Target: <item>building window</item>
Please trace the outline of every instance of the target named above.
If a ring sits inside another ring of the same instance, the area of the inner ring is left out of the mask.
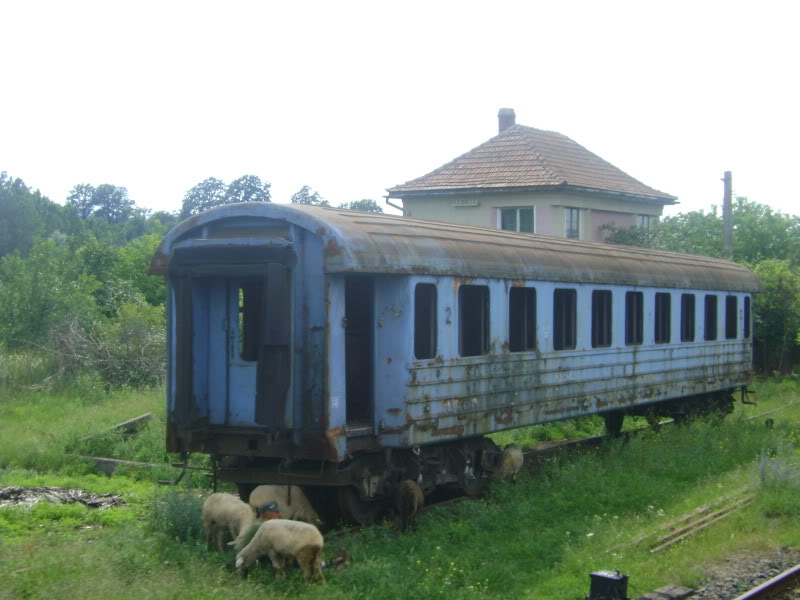
[[[533,350],[536,346],[536,290],[532,288],[512,287],[509,292],[509,351],[514,352]]]
[[[580,208],[565,208],[565,238],[580,239]]]
[[[607,347],[611,346],[612,338],[612,293],[608,290],[596,290],[592,292],[592,347]]]
[[[417,359],[430,359],[436,355],[437,339],[437,292],[435,284],[421,283],[415,286],[415,305],[414,354]]]
[[[705,295],[704,328],[704,336],[705,340],[717,340],[717,295]]]
[[[625,313],[626,317],[625,338],[626,345],[639,345],[643,343],[643,292],[626,292]]]
[[[652,226],[656,221],[657,217],[652,215],[637,215],[637,225],[640,227],[644,227],[648,228]]]
[[[459,305],[459,350],[461,356],[475,356],[487,354],[489,350],[489,290],[488,286],[470,285],[461,285],[459,289],[458,297]]]
[[[553,346],[555,350],[575,349],[576,346],[577,296],[576,290],[572,289],[556,289],[554,292],[554,324],[553,329],[554,335]]]
[[[671,334],[671,297],[669,293],[655,293],[655,324],[654,339],[655,343],[669,343]]]
[[[534,233],[534,210],[532,206],[527,208],[504,208],[500,210],[500,227],[502,230],[522,232]]]
[[[681,341],[686,342],[692,342],[695,338],[695,294],[682,294],[681,299]]]
[[[751,333],[751,315],[750,298],[745,296],[744,301],[744,338],[749,340]]]
[[[737,320],[738,318],[738,304],[736,296],[728,295],[726,299],[725,326],[725,335],[726,339],[736,339],[738,334]]]

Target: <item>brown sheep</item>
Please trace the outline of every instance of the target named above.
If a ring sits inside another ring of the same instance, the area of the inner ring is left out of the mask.
[[[416,518],[424,504],[424,495],[419,485],[412,480],[404,480],[398,486],[395,495],[396,507],[398,515],[397,524],[400,531],[404,532],[410,527],[414,527]]]

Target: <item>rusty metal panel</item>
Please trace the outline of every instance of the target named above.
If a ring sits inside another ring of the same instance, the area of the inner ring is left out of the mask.
[[[178,241],[196,236],[218,221],[247,219],[256,229],[260,218],[264,227],[274,229],[276,221],[295,224],[313,232],[323,240],[326,273],[376,273],[454,275],[468,277],[560,281],[753,292],[761,289],[758,280],[748,268],[726,260],[639,248],[587,242],[484,228],[409,219],[404,217],[312,206],[265,203],[243,203],[218,207],[184,221],[168,234],[151,263],[150,273],[163,273],[172,247]]]

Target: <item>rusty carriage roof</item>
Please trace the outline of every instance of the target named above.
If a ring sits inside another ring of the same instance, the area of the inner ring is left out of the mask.
[[[201,236],[200,231],[231,220],[248,220],[256,229],[259,223],[290,223],[314,233],[322,239],[325,255],[325,271],[331,273],[415,274],[445,275],[475,278],[491,278],[628,285],[750,292],[760,290],[758,279],[749,269],[728,260],[626,246],[588,242],[486,228],[412,219],[406,217],[316,206],[252,202],[221,206],[193,216],[179,224],[164,238],[151,263],[150,274],[165,274],[172,248],[177,242]]]

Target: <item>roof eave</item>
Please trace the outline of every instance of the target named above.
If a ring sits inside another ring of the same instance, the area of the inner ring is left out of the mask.
[[[637,200],[655,202],[666,205],[673,205],[679,203],[676,197],[668,195],[660,196],[655,196],[610,190],[562,184],[563,185],[535,186],[512,186],[468,188],[448,188],[421,190],[399,190],[395,188],[388,189],[386,198],[391,198],[403,200],[407,198],[426,196],[447,196],[467,194],[475,194],[521,192],[540,192],[557,190],[561,191],[566,190],[584,193],[592,193]]]

